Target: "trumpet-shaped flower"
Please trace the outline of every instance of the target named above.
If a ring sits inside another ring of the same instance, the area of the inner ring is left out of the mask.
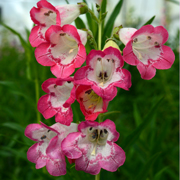
[[[54,6],[47,1],[45,0],[40,0],[37,4],[37,8],[35,7],[32,8],[30,12],[30,14],[32,21],[37,25],[35,26],[34,26],[30,34],[29,40],[31,44],[33,47],[37,47],[41,43],[46,41],[45,37],[45,33],[48,28],[52,25],[59,25],[63,26],[63,25],[72,23],[80,14],[82,12],[80,11],[81,5],[73,5],[67,4],[69,5]]]
[[[74,101],[75,99],[75,88],[73,82],[73,78],[69,77],[70,78],[62,79],[51,78],[45,81],[42,85],[42,89],[49,94],[44,95],[39,99],[38,104],[38,109],[39,111],[44,117],[46,119],[53,117],[55,114],[55,121],[65,125],[69,126],[73,120],[73,115],[72,110],[70,106]]]
[[[166,29],[164,27],[160,26],[154,27],[151,25],[147,25],[142,27],[138,30],[133,29],[135,28],[122,28],[119,33],[119,36],[122,41],[126,46],[123,51],[123,55],[125,62],[126,62],[131,65],[137,66],[137,68],[141,75],[141,78],[144,79],[148,80],[153,78],[154,77],[156,73],[156,69],[169,69],[172,65],[175,59],[174,53],[170,47],[163,45],[167,40],[168,38],[168,33]]]
[[[76,98],[80,105],[80,108],[85,117],[86,120],[92,120],[92,121],[96,119],[99,114],[102,113],[107,112],[107,108],[109,101],[104,100],[99,96],[92,90],[91,86],[82,85],[78,85],[76,89]]]
[[[87,121],[81,122],[78,126],[78,131],[80,132],[75,132],[68,135],[62,142],[61,147],[64,153],[67,157],[71,159],[75,159],[75,164],[76,170],[81,170],[94,175],[98,174],[102,168],[108,171],[114,172],[121,166],[124,164],[125,158],[125,153],[121,147],[114,143],[118,140],[119,134],[116,130],[115,123],[110,120],[106,120],[100,124],[94,121]]]
[[[86,56],[86,51],[84,46],[81,41],[80,37],[77,30],[74,26],[70,25],[65,25],[61,27],[57,25],[52,25],[46,32],[46,38],[47,42],[43,43],[42,43],[36,48],[35,52],[35,56],[38,62],[42,65],[47,66],[51,66],[51,71],[56,77],[61,78],[65,78],[72,74],[74,72],[75,68],[77,68],[81,66],[85,60]],[[83,42],[86,42],[86,38],[83,37]],[[82,34],[85,35],[86,33]]]
[[[72,122],[70,126],[61,125],[63,124],[57,123],[55,124],[50,127],[46,125],[41,122],[41,124],[31,124],[26,127],[25,131],[25,135],[32,140],[38,142],[31,146],[28,151],[27,156],[28,160],[36,164],[36,169],[42,168],[42,167],[46,166],[47,170],[51,175],[56,176],[65,175],[66,173],[66,164],[65,157],[60,147],[61,147],[61,143],[62,141],[69,133],[78,131],[77,130],[77,124],[73,123]]]
[[[109,101],[113,99],[116,96],[117,92],[116,86],[124,89],[127,90],[130,88],[131,84],[131,76],[129,71],[125,69],[122,69],[124,62],[119,50],[110,46],[103,51],[97,50],[92,50],[87,57],[86,63],[87,65],[77,70],[77,71],[74,76],[75,82],[76,84],[90,85],[94,92],[101,97],[106,100]]]

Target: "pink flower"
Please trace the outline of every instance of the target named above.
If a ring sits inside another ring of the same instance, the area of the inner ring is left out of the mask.
[[[65,125],[69,126],[73,120],[73,115],[72,110],[70,106],[75,100],[75,88],[73,82],[73,78],[69,77],[70,78],[62,79],[51,78],[45,81],[42,85],[42,89],[49,94],[44,95],[39,99],[38,104],[38,108],[39,112],[43,115],[45,119],[48,119],[54,116],[55,114],[55,121]]]
[[[30,42],[33,47],[36,47],[43,42],[45,42],[45,33],[48,28],[52,25],[59,25],[63,26],[63,25],[72,23],[80,14],[80,6],[78,5],[63,5],[54,7],[54,6],[47,1],[45,0],[40,0],[37,4],[37,8],[35,7],[32,8],[30,12],[30,14],[32,21],[37,25],[35,26],[34,26],[31,32],[29,39]]]
[[[81,68],[76,72],[74,76],[75,80],[75,83],[80,84],[86,85],[90,85],[93,90],[96,94],[100,96],[104,99],[109,101],[113,99],[116,96],[117,92],[116,86],[124,89],[127,90],[130,88],[131,84],[131,76],[129,71],[125,69],[122,69],[124,62],[119,50],[110,46],[103,51],[97,50],[92,50],[87,57],[87,58],[86,62],[87,66]]]
[[[168,38],[168,33],[166,29],[164,27],[160,26],[155,27],[155,28],[151,25],[147,25],[142,27],[138,30],[133,29],[135,28],[124,28],[120,30],[119,35],[119,36],[122,41],[126,46],[123,51],[123,55],[125,62],[126,62],[131,65],[137,66],[137,68],[141,74],[141,78],[144,79],[148,80],[153,78],[154,77],[156,73],[156,69],[169,69],[172,65],[175,59],[174,53],[173,52],[170,47],[163,45],[167,40]]]
[[[46,34],[45,34],[47,42],[43,43],[42,43],[36,48],[35,52],[35,56],[38,62],[39,63],[44,66],[51,66],[51,71],[56,77],[61,78],[65,78],[72,74],[76,68],[80,67],[82,65],[86,58],[86,51],[84,46],[81,41],[80,37],[77,30],[74,26],[70,25],[65,25],[61,27],[57,25],[52,25],[46,32]],[[86,42],[86,38],[85,40],[83,36],[82,38],[84,42]],[[86,34],[85,32],[84,35]]]
[[[119,137],[119,133],[116,130],[115,123],[110,120],[106,120],[100,124],[94,121],[87,121],[81,122],[78,126],[78,131],[80,132],[75,132],[68,135],[62,142],[61,147],[64,153],[67,157],[71,159],[75,159],[75,164],[76,170],[82,170],[86,172],[94,175],[98,174],[102,168],[108,171],[114,172],[121,166],[125,163],[125,153],[122,148],[115,144]]]
[[[47,170],[51,175],[56,176],[65,175],[66,173],[66,164],[65,157],[60,147],[61,147],[61,143],[62,141],[69,133],[78,131],[77,130],[77,124],[71,122],[71,126],[65,126],[58,123],[55,124],[50,127],[49,127],[41,122],[41,124],[31,124],[26,127],[25,131],[25,135],[32,140],[38,142],[31,146],[28,151],[27,156],[28,160],[36,164],[36,169],[42,168],[42,167],[46,166]]]
[[[76,98],[80,105],[80,108],[85,117],[86,120],[92,120],[92,121],[96,120],[97,116],[101,113],[107,112],[107,108],[109,101],[104,100],[99,96],[92,90],[91,86],[82,85],[78,85],[76,89]]]

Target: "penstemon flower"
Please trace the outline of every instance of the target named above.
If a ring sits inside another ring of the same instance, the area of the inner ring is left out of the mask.
[[[85,120],[92,120],[92,121],[96,120],[96,119],[100,113],[104,113],[107,112],[107,108],[109,101],[103,100],[102,97],[98,96],[92,89],[91,86],[83,85],[78,85],[76,89],[76,98],[80,105],[80,108],[85,117]]]
[[[72,110],[70,106],[75,100],[75,88],[73,83],[73,79],[72,77],[68,77],[70,78],[62,79],[51,78],[45,81],[42,85],[42,89],[49,94],[44,95],[40,98],[38,102],[38,106],[37,106],[39,111],[44,117],[46,119],[53,117],[55,114],[55,121],[65,125],[69,126],[73,120],[73,115]]]
[[[169,69],[172,65],[175,59],[175,58],[174,54],[170,47],[163,45],[167,40],[168,38],[168,33],[166,29],[164,27],[160,26],[155,27],[155,28],[151,25],[147,25],[142,27],[138,30],[133,29],[135,28],[122,28],[119,32],[119,36],[122,41],[126,46],[123,51],[123,55],[124,59],[128,64],[137,66],[137,68],[141,74],[141,78],[144,79],[148,80],[153,78],[154,77],[156,73],[156,69]]]
[[[72,122],[70,126],[66,126],[59,123],[56,123],[50,127],[46,125],[41,122],[41,124],[30,124],[26,127],[25,131],[25,135],[32,140],[38,142],[31,146],[28,151],[27,156],[28,160],[36,164],[36,169],[37,169],[44,167],[45,165],[48,171],[51,175],[56,176],[65,175],[66,173],[66,164],[65,157],[60,147],[61,147],[61,143],[62,141],[69,133],[78,131],[77,130],[77,124],[73,123]]]
[[[131,87],[131,75],[129,71],[125,69],[122,69],[124,62],[119,50],[110,46],[103,51],[97,50],[92,50],[87,57],[87,58],[86,62],[87,66],[81,68],[74,74],[75,83],[80,84],[86,85],[90,85],[95,93],[100,96],[104,99],[109,101],[113,99],[116,96],[117,92],[116,86],[124,89],[127,90]]]
[[[45,34],[47,42],[43,43],[42,43],[36,48],[35,52],[35,56],[38,62],[42,65],[47,66],[51,66],[51,71],[56,77],[61,78],[65,78],[72,74],[74,72],[75,68],[77,68],[81,66],[85,60],[86,56],[86,51],[77,30],[74,26],[70,25],[65,25],[61,27],[57,25],[52,25],[46,32],[46,34]],[[86,33],[81,33],[83,42],[86,43]]]
[[[52,4],[45,0],[40,0],[37,4],[37,8],[35,7],[32,8],[30,12],[30,14],[32,21],[37,25],[32,28],[31,33],[29,39],[30,42],[33,47],[36,47],[43,42],[46,42],[45,35],[46,30],[52,25],[60,25],[62,26],[66,24],[70,24],[81,14],[85,13],[86,6],[85,8],[82,4],[83,3],[81,3],[77,5],[69,5],[71,4],[57,6],[53,6]]]
[[[64,153],[67,157],[71,159],[75,159],[75,166],[76,170],[81,170],[94,175],[98,174],[102,168],[108,171],[114,172],[121,166],[124,164],[125,158],[125,153],[122,148],[115,144],[119,137],[119,133],[116,130],[115,123],[110,120],[106,120],[100,124],[94,121],[87,121],[81,122],[78,126],[78,131],[80,132],[75,132],[68,135],[62,142],[61,147]]]

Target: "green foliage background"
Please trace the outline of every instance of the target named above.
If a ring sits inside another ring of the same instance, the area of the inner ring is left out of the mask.
[[[155,77],[149,81],[141,79],[136,67],[125,64],[124,67],[130,71],[132,75],[132,86],[128,92],[119,88],[117,97],[109,103],[108,112],[119,111],[120,113],[107,114],[103,116],[104,120],[108,118],[114,121],[120,134],[117,144],[125,150],[126,154],[126,160],[123,166],[113,173],[101,169],[101,179],[142,180],[178,180],[178,169],[179,164],[178,159],[178,153],[179,149],[178,142],[179,120],[178,122],[179,92],[179,43],[179,30],[174,30],[176,36],[170,39],[166,44],[172,48],[176,56],[176,60],[171,69],[165,70],[157,70]],[[35,165],[27,160],[26,153],[29,147],[34,143],[24,136],[24,130],[27,125],[31,123],[37,123],[38,117],[45,123],[49,125],[54,123],[54,117],[48,120],[44,120],[42,116],[37,111],[37,101],[44,93],[41,89],[41,84],[47,79],[53,76],[50,71],[50,67],[44,67],[38,64],[34,56],[34,48],[31,47],[28,41],[23,39],[19,33],[4,25],[7,30],[2,30],[3,42],[0,48],[0,92],[1,96],[0,105],[0,174],[0,179],[7,180],[61,180],[94,179],[94,176],[80,171],[76,171],[74,165],[67,163],[67,172],[66,176],[56,177],[49,175],[45,167],[36,171]],[[105,40],[111,36],[113,24],[123,4],[123,0],[120,0],[115,9],[110,16],[106,24],[103,21],[103,32],[102,47],[104,46]],[[86,13],[87,25],[82,23],[80,17],[76,21],[77,28],[89,28],[97,40],[97,23],[91,19],[90,13]],[[84,121],[84,117],[79,108],[79,104],[76,102],[72,105],[74,116],[74,122]],[[7,41],[6,36],[11,32],[21,40],[22,47],[14,46]],[[102,13],[106,12],[106,0],[104,0],[102,6]],[[92,49],[91,44],[86,44],[87,54]],[[145,22],[139,22],[133,27],[141,27]],[[123,44],[119,43],[119,47],[123,48]],[[29,33],[27,30],[27,40]]]

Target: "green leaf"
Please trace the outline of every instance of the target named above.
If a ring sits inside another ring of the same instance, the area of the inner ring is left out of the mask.
[[[101,12],[102,14],[106,12],[107,0],[102,0],[101,7]]]
[[[106,13],[107,0],[102,0],[101,7],[101,13],[102,15],[100,16],[104,16],[105,15],[106,17],[107,11]],[[104,29],[104,19],[102,22],[102,30],[105,30]],[[102,31],[102,32],[103,32],[104,31]]]
[[[160,152],[157,153],[150,158],[147,162],[141,169],[141,170],[136,177],[135,180],[145,180],[151,167],[160,154]]]
[[[78,17],[77,19],[76,17],[75,24],[77,28],[78,29],[82,29],[87,27],[85,25],[81,18]]]
[[[175,0],[165,0],[173,3],[174,3],[178,5],[179,5],[179,2]]]
[[[133,107],[133,113],[136,124],[136,126],[139,126],[140,125],[142,121],[141,116],[136,104],[134,102]]]
[[[8,122],[1,124],[1,126],[7,127],[11,129],[16,130],[23,134],[24,134],[24,132],[25,128],[16,123],[11,122]]]
[[[27,44],[25,40],[24,40],[20,34],[21,33],[19,33],[10,27],[5,24],[1,22],[0,24],[4,27],[9,30],[14,34],[17,36],[18,36],[19,40],[20,40],[21,44],[24,48],[25,49],[27,49]]]
[[[124,0],[120,0],[116,6],[114,10],[111,14],[105,26],[103,37],[104,37],[103,40],[104,43],[107,37],[108,39],[111,35],[111,34],[115,20],[118,15],[119,14]]]
[[[158,172],[156,173],[153,179],[153,180],[157,180],[161,179],[160,176],[161,178],[161,174],[169,168],[169,166],[167,166],[163,168]]]
[[[128,135],[122,143],[121,146],[124,150],[126,149],[136,141],[139,137],[141,133],[153,119],[156,114],[156,112],[157,108],[162,101],[163,98],[161,98],[152,108],[146,116],[141,124],[129,135]]]
[[[155,18],[155,16],[154,16],[146,22],[143,26],[147,25],[152,23]]]

